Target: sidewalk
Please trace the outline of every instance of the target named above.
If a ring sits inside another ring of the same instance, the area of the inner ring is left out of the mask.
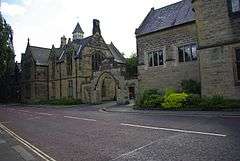
[[[117,106],[113,106],[106,108],[103,109],[104,111],[109,112],[127,113],[144,114],[155,114],[167,116],[194,116],[219,117],[240,117],[240,113],[239,109],[238,111],[169,111],[151,110],[134,110],[132,106],[124,105],[119,106],[115,105]]]
[[[7,134],[0,128],[0,160],[3,161],[37,161],[36,157],[35,157],[27,151],[25,147],[18,142],[13,139],[12,137]]]

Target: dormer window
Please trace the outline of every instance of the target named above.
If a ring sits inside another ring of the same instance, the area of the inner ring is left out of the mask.
[[[231,14],[240,13],[240,0],[228,0],[229,5],[229,9]]]

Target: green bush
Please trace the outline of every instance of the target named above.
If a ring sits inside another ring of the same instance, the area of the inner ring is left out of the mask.
[[[201,83],[198,82],[190,79],[191,80],[183,80],[181,83],[181,85],[183,92],[191,94],[201,94]]]
[[[186,101],[189,95],[185,93],[174,93],[166,95],[164,97],[164,103],[162,103],[163,108],[166,109],[177,109],[182,108]]]
[[[137,103],[138,107],[143,108],[153,108],[160,107],[163,100],[162,94],[157,90],[156,89],[152,89],[150,90],[146,90],[141,94],[138,96]]]
[[[73,99],[55,99],[53,100],[41,101],[35,102],[35,104],[48,105],[76,105],[81,104],[81,100]]]
[[[143,107],[148,108],[160,108],[162,103],[163,103],[163,97],[159,95],[155,94],[151,95],[144,100],[143,103]]]

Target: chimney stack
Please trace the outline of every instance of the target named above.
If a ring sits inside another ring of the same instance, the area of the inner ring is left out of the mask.
[[[63,36],[61,38],[61,45],[60,46],[61,48],[65,46],[66,44],[66,38],[67,37]]]
[[[97,33],[99,33],[101,35],[100,25],[100,21],[96,19],[94,19],[93,22],[93,35]]]

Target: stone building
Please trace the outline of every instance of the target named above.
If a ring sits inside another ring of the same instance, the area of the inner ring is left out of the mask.
[[[100,23],[98,20],[93,20],[93,31],[91,36],[84,37],[84,33],[79,23],[77,25],[73,32],[73,38],[67,40],[66,36],[61,37],[61,42],[60,47],[56,47],[53,45],[51,49],[46,49],[38,48],[40,51],[31,51],[35,49],[29,43],[25,53],[22,58],[22,65],[26,72],[22,72],[28,75],[25,87],[24,97],[29,99],[29,101],[47,99],[80,99],[84,103],[100,103],[104,101],[116,100],[120,103],[125,103],[128,99],[129,92],[127,87],[129,80],[125,80],[125,72],[126,60],[113,43],[106,44],[101,34]],[[40,80],[42,77],[42,82],[41,86],[37,83],[36,74]],[[137,81],[135,80],[130,80],[133,81],[136,88]],[[35,73],[41,69],[41,74]],[[34,55],[39,55],[35,59]],[[27,74],[32,73],[32,77]],[[26,91],[31,91],[30,94]],[[40,65],[36,63],[38,61]]]
[[[202,96],[222,95],[228,98],[240,98],[240,49],[240,4],[239,0],[183,0],[179,2],[159,9],[152,8],[142,23],[136,31],[137,45],[137,52],[139,60],[139,89],[142,90],[154,88],[164,90],[167,88],[174,88],[181,91],[181,81],[191,79],[202,83]]]
[[[32,46],[31,47],[30,43],[28,38],[28,43],[24,54],[22,54],[21,61],[22,78],[21,83],[21,97],[22,101],[39,100],[43,100],[48,98],[48,58],[50,53],[50,49],[40,47]]]

